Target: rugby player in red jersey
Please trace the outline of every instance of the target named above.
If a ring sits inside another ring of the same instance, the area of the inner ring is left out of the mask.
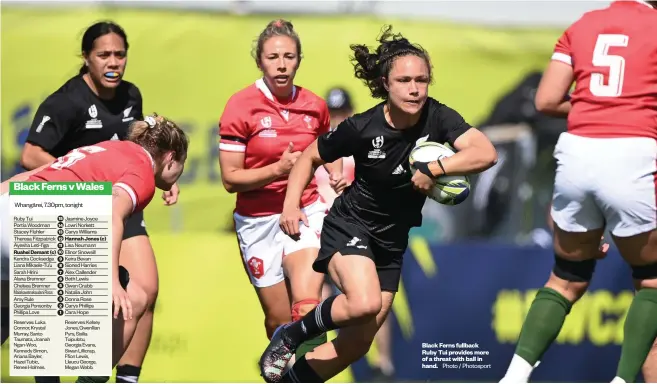
[[[224,186],[229,193],[238,193],[234,215],[236,234],[245,269],[256,292],[265,316],[265,328],[269,339],[278,326],[299,318],[314,308],[320,301],[323,276],[311,269],[320,245],[319,238],[327,208],[319,197],[316,184],[312,183],[304,192],[301,207],[308,217],[299,237],[293,240],[279,229],[279,216],[282,211],[287,185],[287,175],[301,152],[320,135],[329,131],[330,120],[326,102],[308,90],[294,84],[295,74],[301,62],[301,42],[290,21],[274,20],[267,25],[258,38],[254,54],[256,63],[264,76],[253,84],[235,93],[228,101],[219,122],[221,175]],[[326,166],[332,180],[331,185],[339,192],[346,184],[342,178],[342,160]],[[325,334],[306,343],[300,354],[327,340]],[[286,284],[286,277],[289,283],[289,292]]]
[[[609,230],[622,256],[630,265],[637,292],[626,315],[622,351],[614,382],[633,382],[645,361],[657,334],[657,215],[656,207],[657,147],[657,13],[655,1],[616,1],[606,8],[586,13],[566,30],[559,40],[538,89],[535,102],[538,110],[547,114],[568,118],[568,131],[560,136],[554,152],[557,165],[551,214],[554,224],[555,266],[545,286],[539,290],[525,320],[514,355],[503,382],[527,382],[534,366],[558,335],[573,304],[587,291],[599,254],[600,239],[605,229]],[[647,382],[655,381],[653,363],[644,367]],[[574,82],[576,86],[570,98],[565,97]]]
[[[7,293],[9,286],[9,266],[10,262],[8,212],[8,190],[10,181],[60,182],[69,181],[92,182],[112,182],[112,249],[111,254],[113,259],[112,284],[113,308],[115,338],[113,352],[113,365],[117,364],[130,342],[140,317],[146,309],[147,301],[146,291],[135,282],[129,282],[129,271],[120,266],[120,253],[125,220],[133,213],[142,211],[150,202],[157,188],[168,191],[182,174],[187,153],[188,140],[185,134],[174,122],[159,116],[147,116],[144,121],[138,121],[132,124],[126,141],[107,141],[75,149],[51,162],[36,169],[15,176],[0,185],[2,216],[2,290]],[[2,309],[3,313],[3,328],[8,325],[4,320],[9,317],[9,303],[3,295]],[[3,329],[3,343],[6,337]]]

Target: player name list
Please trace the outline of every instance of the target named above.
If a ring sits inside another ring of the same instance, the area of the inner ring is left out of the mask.
[[[111,216],[112,210],[111,183],[89,182],[17,182],[10,185],[11,247],[12,257],[10,265],[11,299],[10,376],[111,376],[112,326],[112,297]]]

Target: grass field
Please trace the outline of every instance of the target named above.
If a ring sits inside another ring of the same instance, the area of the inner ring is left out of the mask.
[[[145,112],[155,111],[185,124],[192,138],[187,173],[196,175],[193,185],[183,185],[180,203],[174,207],[163,207],[158,196],[146,211],[146,219],[158,260],[161,285],[156,315],[154,339],[140,380],[144,382],[259,382],[256,361],[266,341],[259,305],[242,267],[233,236],[220,231],[228,222],[234,199],[218,184],[207,183],[208,170],[217,167],[216,157],[209,149],[217,145],[208,130],[214,127],[230,95],[257,79],[258,72],[249,53],[253,39],[273,16],[245,16],[106,9],[55,10],[13,9],[3,5],[1,18],[2,72],[2,148],[5,159],[15,159],[19,152],[14,137],[26,127],[40,101],[78,71],[79,64],[79,40],[86,26],[99,19],[112,18],[127,30],[130,44],[129,65],[126,78],[139,86],[144,97]],[[460,112],[473,123],[484,117],[499,95],[523,77],[526,72],[544,66],[559,31],[523,31],[480,28],[411,21],[387,20],[412,40],[421,44],[431,53],[436,77],[430,93]],[[354,79],[349,59],[349,43],[373,43],[384,20],[365,17],[295,17],[290,17],[303,41],[304,57],[296,82],[322,95],[330,86],[341,85],[352,91],[357,109],[362,110],[374,104],[365,87]],[[31,378],[8,378],[8,353],[2,353],[2,381],[31,381]],[[332,381],[343,382],[352,379],[346,371]],[[19,119],[17,111],[31,107],[29,116]]]

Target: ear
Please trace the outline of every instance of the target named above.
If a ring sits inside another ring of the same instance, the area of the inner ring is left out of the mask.
[[[386,77],[382,77],[382,82],[384,87],[386,91],[389,91],[388,80]]]

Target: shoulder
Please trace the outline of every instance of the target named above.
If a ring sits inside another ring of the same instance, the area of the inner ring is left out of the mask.
[[[345,122],[348,122],[355,130],[360,131],[373,124],[382,123],[381,119],[383,118],[382,107],[383,109],[384,102],[382,102],[361,113],[354,114],[354,115],[346,119]]]
[[[252,84],[239,90],[232,95],[227,101],[226,106],[233,106],[238,105],[253,104],[259,102],[260,98],[260,92],[255,85],[256,84]]]
[[[86,83],[78,76],[77,76],[70,79],[47,97],[41,104],[41,108],[47,108],[49,113],[62,116],[71,115],[75,115],[80,111],[85,110],[90,107],[90,104],[86,102]]]
[[[296,86],[299,93],[298,96],[298,101],[311,104],[311,107],[320,111],[328,110],[327,104],[324,99],[313,92],[304,87]]]
[[[120,85],[129,96],[130,98],[139,100],[140,102],[142,99],[142,95],[140,90],[137,85],[133,83],[128,81],[122,80]]]
[[[458,113],[457,111],[443,103],[433,98],[429,97],[426,102],[426,107],[428,112],[430,116],[434,117],[443,118],[447,116],[451,116]]]

